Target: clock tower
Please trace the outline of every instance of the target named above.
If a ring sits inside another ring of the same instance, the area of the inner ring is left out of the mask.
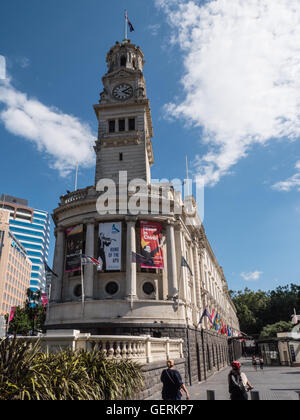
[[[100,101],[94,108],[98,121],[98,137],[95,148],[96,154],[96,184],[101,179],[108,178],[118,183],[119,177],[119,171],[127,171],[128,182],[134,179],[142,179],[151,184],[151,177],[150,168],[154,162],[151,138],[153,137],[153,133],[150,103],[147,97],[145,81],[143,73],[144,57],[140,47],[134,45],[128,39],[121,43],[117,42],[110,50],[107,55],[107,62],[108,70],[102,80],[104,88],[100,95]]]

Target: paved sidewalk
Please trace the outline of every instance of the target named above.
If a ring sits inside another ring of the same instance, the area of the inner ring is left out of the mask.
[[[249,380],[255,388],[255,390],[259,391],[261,400],[299,400],[300,388],[300,368],[280,367],[265,367],[264,371],[260,371],[259,366],[257,372],[254,371],[249,358],[241,360],[242,366],[242,370],[247,376]],[[208,379],[208,381],[188,388],[191,395],[192,400],[207,400],[207,390],[214,390],[216,395],[216,400],[229,400],[230,398],[228,391],[228,379],[227,379],[230,369],[228,368]]]

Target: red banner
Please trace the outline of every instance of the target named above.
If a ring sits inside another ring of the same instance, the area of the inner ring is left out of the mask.
[[[46,293],[43,293],[41,296],[42,301],[43,305],[44,309],[45,307],[48,303],[48,298]]]
[[[158,222],[146,221],[141,221],[141,253],[143,257],[147,259],[147,263],[141,265],[142,268],[148,268],[163,269],[164,267],[163,251],[162,246],[163,246],[162,233],[162,224]]]
[[[16,307],[12,307],[10,312],[9,319],[8,323],[9,323],[13,320],[15,315]]]

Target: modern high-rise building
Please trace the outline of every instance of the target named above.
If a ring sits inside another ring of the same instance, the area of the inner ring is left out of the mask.
[[[30,285],[30,280],[32,264],[25,249],[11,232],[9,224],[10,215],[9,211],[0,209],[0,317],[10,312],[11,308],[15,306],[23,306],[26,299],[26,292]],[[3,325],[3,319],[0,319],[0,330]]]
[[[32,263],[32,268],[30,282],[30,288],[33,290],[38,290],[45,291],[46,285],[46,278],[44,266],[44,261],[48,260],[50,237],[50,217],[48,212],[43,210],[37,210],[29,207],[27,200],[18,198],[11,196],[2,194],[0,201],[0,208],[8,210],[10,213],[10,218],[9,222],[10,226],[10,231],[18,240],[25,249]]]

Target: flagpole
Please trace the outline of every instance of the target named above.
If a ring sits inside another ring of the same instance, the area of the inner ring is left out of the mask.
[[[78,183],[78,174],[79,166],[79,162],[77,162],[76,165],[75,180],[75,184],[74,191],[77,191]]]
[[[179,278],[178,291],[177,308],[177,312],[179,309],[179,302],[181,289],[182,273],[182,265],[180,265],[180,274]]]
[[[84,286],[84,282],[83,269],[82,258],[82,254],[81,256],[81,279],[82,295],[82,318],[84,315],[85,297]]]
[[[128,37],[127,32],[127,9],[125,9],[125,41],[127,41],[127,35]]]

